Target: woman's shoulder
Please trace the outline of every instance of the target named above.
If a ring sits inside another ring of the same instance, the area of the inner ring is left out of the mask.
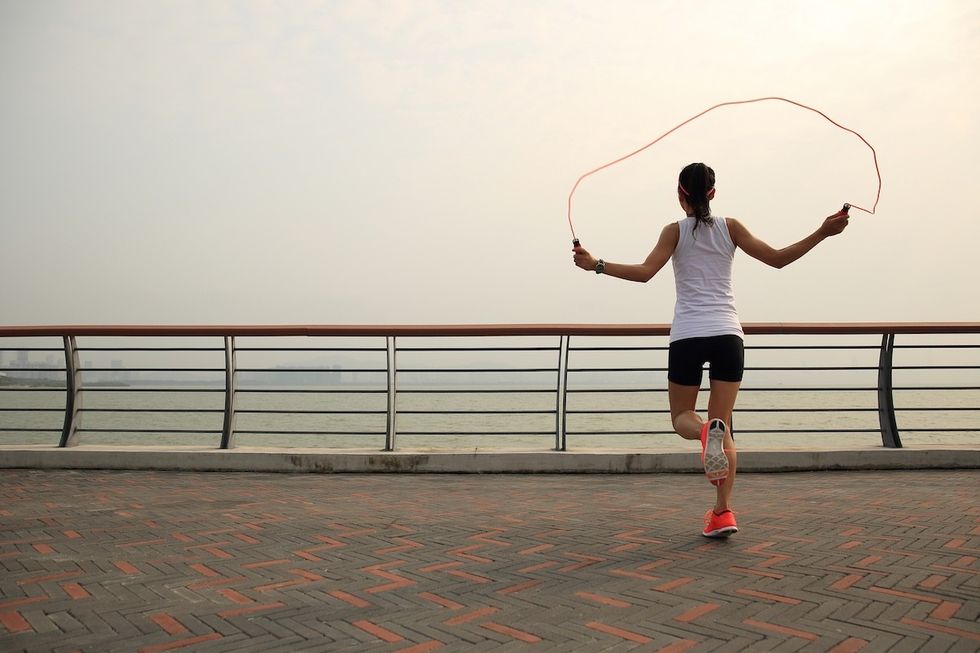
[[[741,235],[745,233],[745,228],[739,220],[733,217],[725,217],[724,222],[728,232],[729,236],[736,247],[739,247],[739,239]]]

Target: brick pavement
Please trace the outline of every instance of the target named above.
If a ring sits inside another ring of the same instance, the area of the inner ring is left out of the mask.
[[[980,651],[980,474],[971,471],[744,474],[737,495],[740,533],[727,541],[708,541],[698,534],[712,491],[697,475],[348,475],[4,470],[0,476],[0,648],[4,651],[464,651],[836,651]]]

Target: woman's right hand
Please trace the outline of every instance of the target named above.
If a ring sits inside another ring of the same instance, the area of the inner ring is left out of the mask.
[[[586,250],[580,246],[576,246],[572,248],[574,253],[573,260],[575,265],[584,270],[591,271],[595,271],[597,263],[597,260]]]
[[[825,219],[819,230],[820,234],[825,238],[840,234],[848,225],[849,215],[846,211],[842,210],[826,218]]]

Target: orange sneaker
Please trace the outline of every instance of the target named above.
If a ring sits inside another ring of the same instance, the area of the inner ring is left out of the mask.
[[[704,522],[705,526],[702,535],[711,538],[726,538],[733,534],[738,532],[738,529],[734,513],[730,510],[725,510],[720,514],[716,514],[713,509],[709,509],[704,516]]]
[[[701,433],[702,456],[701,460],[706,475],[710,483],[719,487],[728,478],[729,461],[724,449],[724,441],[726,429],[724,422],[719,419],[713,419],[703,425]]]

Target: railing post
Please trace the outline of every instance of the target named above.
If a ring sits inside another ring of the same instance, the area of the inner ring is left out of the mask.
[[[883,446],[890,448],[901,448],[902,444],[900,439],[896,421],[893,391],[893,369],[892,365],[895,333],[883,333],[879,358],[878,379],[878,410],[880,427]]]
[[[567,382],[569,347],[570,335],[560,335],[557,388],[556,423],[556,451],[567,451]]]
[[[397,368],[397,345],[395,336],[386,336],[387,360],[387,424],[384,451],[394,451],[395,445],[397,410],[396,412]]]
[[[237,365],[234,336],[224,336],[225,354],[225,397],[224,416],[220,449],[229,449],[234,447],[235,407],[237,388]]]
[[[80,414],[82,402],[82,384],[81,369],[75,336],[63,336],[66,366],[66,402],[64,424],[59,446],[63,448],[78,445],[77,436],[80,423]]]

